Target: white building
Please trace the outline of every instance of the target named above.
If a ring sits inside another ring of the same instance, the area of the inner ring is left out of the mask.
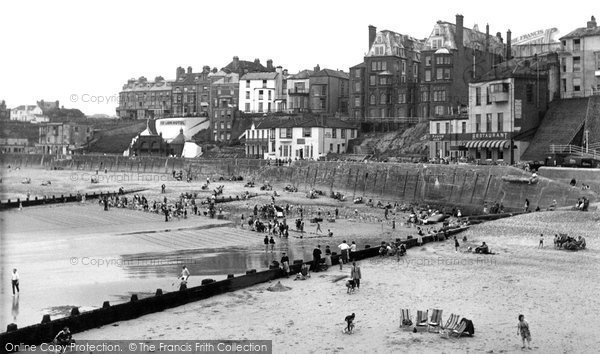
[[[342,154],[347,152],[348,141],[357,137],[357,128],[351,124],[337,119],[317,118],[302,118],[304,119],[266,120],[252,126],[241,136],[246,138],[246,152],[248,156],[261,156],[265,159],[290,159],[294,160],[305,159],[317,159],[325,156],[329,153]]]
[[[43,115],[42,109],[37,105],[21,105],[11,110],[11,114],[10,119],[12,120],[26,122],[37,123],[48,122],[49,118]]]
[[[249,113],[257,113],[280,112],[286,109],[286,98],[282,68],[277,67],[275,72],[267,72],[247,73],[240,78],[239,85],[239,108],[242,112]]]

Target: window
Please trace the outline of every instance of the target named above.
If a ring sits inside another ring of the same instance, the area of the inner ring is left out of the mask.
[[[481,132],[481,114],[476,114],[475,121],[475,132],[477,133]]]
[[[246,80],[246,88],[250,88],[250,80]]]
[[[567,65],[566,64],[566,58],[561,58],[561,70],[562,72],[566,72]]]
[[[445,106],[436,106],[435,109],[435,115],[440,116],[444,115],[445,113]]]
[[[433,101],[436,102],[441,102],[446,101],[446,92],[444,89],[443,91],[439,90],[440,91],[434,91],[433,94]]]
[[[504,131],[503,126],[503,113],[497,113],[497,130],[498,132],[502,132]]]
[[[311,137],[311,128],[309,127],[304,127],[303,130],[303,135],[301,136],[306,137]]]
[[[385,77],[380,77],[379,82],[380,85],[386,85],[387,83],[387,78]]]
[[[268,99],[269,101],[272,100],[272,91],[270,90],[268,90]]]
[[[418,78],[418,65],[417,63],[413,63],[413,76],[414,78]]]
[[[567,90],[567,83],[566,79],[562,79],[561,81],[562,85],[561,90],[562,92],[566,92]]]
[[[443,132],[447,134],[452,133],[451,128],[451,126],[449,122],[446,122],[445,125],[445,132]]]
[[[246,97],[244,98],[249,99],[250,99],[250,91],[246,91]]]
[[[578,57],[573,57],[573,72],[580,72],[581,70],[581,57],[577,56]]]
[[[359,69],[355,69],[355,76],[356,78],[360,78],[361,76],[361,70]]]
[[[574,52],[582,50],[581,49],[580,39],[574,39],[573,42],[573,50]]]
[[[341,139],[346,139],[346,129],[341,129]]]
[[[383,61],[385,62],[381,62],[381,69],[383,70],[387,70],[387,62]]]
[[[245,112],[250,112],[250,103],[245,103]]]
[[[359,96],[357,97],[355,97],[355,99],[354,103],[355,107],[360,107],[361,105],[361,97]]]
[[[491,96],[491,91],[489,86],[487,87],[486,88],[486,104],[488,105],[492,103]]]
[[[425,70],[425,81],[427,82],[431,81],[431,70]]]
[[[480,159],[481,157],[481,152],[479,148],[477,148],[476,153],[476,159]]]
[[[336,128],[332,128],[332,138],[335,138],[333,139],[337,138],[337,130]]]
[[[263,112],[263,103],[261,102],[259,102],[258,107],[258,112]]]
[[[398,98],[399,103],[404,104],[407,102],[406,97],[406,93],[400,93],[399,96],[399,100]]]
[[[579,78],[574,78],[573,81],[573,91],[577,91],[577,92],[581,91],[581,79]]]
[[[436,134],[440,134],[440,123],[436,123]]]
[[[374,75],[370,75],[370,85],[372,86],[376,85],[376,76]]]
[[[464,133],[462,134],[466,133],[466,122],[462,122],[461,133]]]
[[[503,154],[504,152],[502,147],[498,149],[497,158],[498,160],[502,160],[504,159]]]
[[[370,98],[369,103],[372,105],[376,104],[376,102],[375,95],[370,95]]]
[[[528,103],[534,102],[533,101],[533,85],[531,84],[527,84],[526,87],[526,98]]]
[[[430,56],[426,56],[425,59],[425,66],[429,67],[430,65],[431,67],[432,61],[432,57]]]
[[[403,60],[402,63],[402,74],[404,75],[406,72],[406,61]]]
[[[380,104],[386,104],[387,102],[387,97],[385,93],[383,93],[382,95],[381,93],[380,100]]]
[[[263,100],[264,99],[263,92],[264,92],[263,90],[259,90],[259,100]]]
[[[429,100],[429,93],[428,91],[424,91],[422,92],[421,101],[424,102],[428,102]]]
[[[351,135],[350,138],[353,139],[355,138],[355,132],[357,132],[353,129],[350,130]]]
[[[491,160],[492,158],[492,153],[491,149],[485,149],[486,154],[486,158],[487,160]]]
[[[377,69],[377,63],[376,61],[372,61],[371,64],[371,71],[376,71]]]
[[[262,86],[263,88],[267,88],[267,80],[262,80]]]
[[[491,113],[487,113],[486,116],[486,132],[491,132],[492,130],[492,115]]]
[[[360,92],[361,90],[361,83],[359,82],[357,82],[354,84],[355,92]]]
[[[292,139],[292,128],[281,128],[279,129],[280,133],[280,138]]]
[[[436,80],[447,80],[451,79],[451,75],[450,70],[449,68],[437,68],[436,71]]]

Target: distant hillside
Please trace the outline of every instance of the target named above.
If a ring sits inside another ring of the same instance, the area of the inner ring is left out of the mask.
[[[35,143],[39,141],[39,125],[29,123],[25,122],[8,121],[0,123],[0,138],[27,138],[30,142]]]

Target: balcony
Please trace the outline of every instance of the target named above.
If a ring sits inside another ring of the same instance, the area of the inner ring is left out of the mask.
[[[299,88],[296,88],[292,89],[288,89],[288,94],[293,95],[295,94],[300,95],[309,95],[309,90],[307,89]]]
[[[267,144],[268,142],[268,138],[264,137],[266,138],[247,138],[246,141],[247,144]]]

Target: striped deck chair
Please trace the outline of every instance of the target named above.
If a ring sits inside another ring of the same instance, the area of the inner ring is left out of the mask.
[[[409,329],[413,326],[412,319],[410,313],[408,309],[402,309],[401,312],[400,324],[400,328],[407,330],[411,330]]]
[[[426,328],[428,325],[428,311],[417,311],[417,316],[415,326],[417,328]]]
[[[431,329],[440,331],[439,330],[442,324],[442,314],[443,310],[439,309],[433,309],[432,312],[431,317],[428,323],[427,324],[428,328],[428,332],[430,332],[433,330]]]
[[[455,336],[458,338],[463,334],[466,329],[467,324],[465,321],[461,321],[457,328],[450,331],[449,334],[451,336]]]
[[[454,329],[457,327],[460,316],[455,314],[451,314],[450,318],[447,321],[445,325],[441,327],[442,329],[447,330],[449,331]]]

